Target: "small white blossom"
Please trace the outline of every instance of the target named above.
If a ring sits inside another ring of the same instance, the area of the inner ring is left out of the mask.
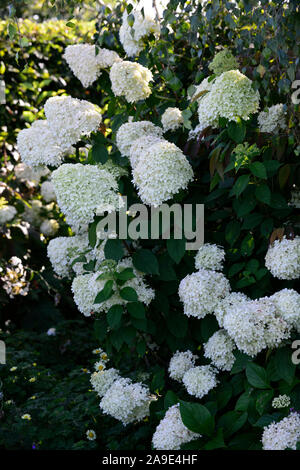
[[[43,198],[46,202],[49,202],[56,201],[56,195],[55,193],[53,184],[49,181],[44,181],[41,185],[41,194]]]
[[[265,111],[260,112],[258,116],[258,120],[259,126],[260,131],[264,133],[269,133],[273,134],[278,133],[281,129],[285,130],[287,126],[286,119],[286,113],[284,109],[284,104],[278,104],[270,107]]]
[[[110,79],[113,93],[117,96],[124,96],[127,101],[131,103],[148,98],[151,94],[151,90],[148,83],[153,80],[152,72],[147,68],[136,62],[122,61],[114,63],[110,71]]]
[[[50,237],[54,236],[57,232],[59,229],[59,223],[54,219],[45,219],[40,226],[40,232],[44,234],[45,236]]]
[[[87,430],[86,433],[87,439],[92,441],[96,439],[96,434],[94,430]]]
[[[224,324],[224,317],[228,312],[231,308],[232,306],[244,301],[249,300],[249,299],[245,294],[237,292],[232,292],[224,298],[220,300],[219,300],[214,309],[214,313],[220,327],[223,328]]]
[[[16,208],[11,205],[5,204],[1,205],[0,206],[0,225],[2,224],[6,224],[7,222],[11,222],[14,218],[17,213],[17,212]]]
[[[219,330],[212,335],[209,339],[208,342],[204,344],[204,356],[212,361],[212,364],[217,368],[224,371],[230,371],[235,361],[235,357],[232,351],[235,349],[235,345],[232,339],[228,335],[225,330]]]
[[[223,267],[223,262],[225,258],[225,253],[224,249],[214,244],[205,243],[201,246],[196,254],[195,259],[195,269],[211,269],[217,271],[222,271]]]
[[[280,240],[275,240],[268,250],[265,257],[265,264],[267,268],[275,278],[286,280],[298,279],[300,276],[300,236],[296,236],[294,239],[288,239],[284,237]]]
[[[195,366],[195,361],[197,358],[197,356],[192,354],[191,350],[186,350],[188,351],[182,352],[177,351],[171,358],[168,370],[171,378],[178,381],[181,381],[186,371]]]
[[[272,407],[276,409],[279,409],[289,407],[291,403],[291,400],[289,396],[285,394],[283,395],[279,395],[279,396],[274,398],[272,402]]]
[[[276,423],[274,422],[264,428],[262,438],[263,450],[280,450],[291,449],[296,450],[297,443],[300,439],[300,415],[296,412],[292,412],[288,416],[284,418],[280,421]]]
[[[170,107],[166,109],[161,118],[161,121],[165,132],[169,130],[173,131],[177,129],[182,125],[184,120],[182,114],[182,113],[179,108],[174,107]]]
[[[143,137],[149,136],[158,137],[162,137],[162,129],[149,121],[141,121],[137,122],[129,122],[121,125],[116,134],[116,142],[119,150],[122,155],[129,157],[131,148],[135,141]]]
[[[212,389],[216,386],[218,382],[214,368],[208,365],[204,365],[191,368],[185,373],[182,380],[184,385],[186,389],[189,394],[196,397],[200,399],[206,395]]]
[[[90,381],[93,388],[98,395],[101,399],[116,380],[120,379],[119,371],[113,368],[108,368],[110,369],[105,369],[101,371],[95,372],[91,375]]]

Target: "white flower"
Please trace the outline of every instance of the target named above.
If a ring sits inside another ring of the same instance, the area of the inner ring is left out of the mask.
[[[120,297],[115,285],[113,286],[114,292],[110,298],[99,304],[94,304],[95,297],[104,287],[108,279],[98,279],[102,274],[106,275],[108,271],[107,267],[103,265],[96,273],[78,276],[73,280],[72,289],[74,296],[74,300],[78,308],[85,316],[89,316],[93,312],[107,312],[111,306],[118,304],[120,305],[124,305],[128,302]],[[144,280],[144,275],[135,269],[130,258],[126,258],[121,261],[118,264],[114,269],[119,272],[126,268],[132,268],[135,277],[126,281],[121,287],[132,287],[137,293],[140,302],[141,302],[148,306],[155,296],[154,290],[147,286]]]
[[[94,430],[87,430],[86,433],[87,439],[92,441],[96,439],[96,434]]]
[[[292,412],[288,416],[284,418],[280,421],[276,423],[274,422],[264,428],[262,438],[263,450],[280,450],[291,449],[296,450],[297,443],[300,439],[300,415],[296,412]]]
[[[284,104],[278,104],[270,107],[265,111],[259,112],[258,118],[259,128],[261,132],[274,134],[279,132],[281,128],[282,130],[286,129],[287,125],[286,120],[286,113],[284,110]]]
[[[45,104],[44,109],[50,131],[55,137],[59,144],[65,151],[69,151],[71,146],[75,144],[80,140],[81,136],[88,136],[99,127],[102,118],[100,113],[96,110],[95,106],[87,101],[74,98],[67,96],[56,96],[48,99]]]
[[[266,348],[271,348],[278,347],[282,341],[290,336],[290,327],[284,319],[278,315],[274,304],[269,298],[263,298],[256,300],[248,300],[236,303],[228,308],[223,320],[224,327],[229,335],[234,341],[239,350],[253,357]]]
[[[180,450],[181,445],[192,441],[201,437],[201,435],[191,431],[183,424],[178,404],[175,404],[168,409],[164,417],[160,422],[156,429],[152,439],[154,449],[159,450]]]
[[[179,287],[179,296],[184,305],[184,314],[188,316],[193,316],[199,318],[203,318],[208,314],[213,312],[219,300],[229,294],[230,290],[229,282],[222,273],[210,270],[201,269],[199,271],[187,276],[181,280]]]
[[[116,134],[116,142],[119,150],[122,155],[129,157],[130,153],[131,147],[136,140],[146,136],[162,137],[162,129],[149,121],[140,121],[138,122],[129,122],[121,125]]]
[[[214,313],[220,327],[223,328],[224,324],[224,317],[228,311],[229,311],[232,306],[240,302],[242,302],[249,299],[245,294],[236,292],[232,292],[224,298],[218,301],[218,302],[214,309]]]
[[[239,65],[236,59],[231,52],[231,51],[225,48],[225,49],[219,52],[215,55],[213,59],[210,63],[208,68],[215,74],[218,75],[222,74],[224,72],[232,70],[237,69]]]
[[[62,276],[69,276],[71,272],[71,265],[74,260],[81,254],[93,249],[88,245],[88,237],[87,233],[82,235],[78,235],[71,237],[58,237],[53,239],[48,243],[47,252],[49,258],[53,268],[57,275]],[[77,266],[74,264],[74,268]]]
[[[271,296],[270,299],[275,305],[278,312],[283,318],[287,323],[293,327],[300,329],[300,294],[293,289],[283,289]]]
[[[291,400],[289,396],[285,394],[283,395],[279,395],[279,396],[274,398],[272,402],[272,407],[276,409],[279,409],[289,407],[291,403]]]
[[[232,339],[228,335],[225,330],[219,330],[212,335],[209,339],[207,343],[204,344],[204,356],[212,361],[212,364],[217,368],[224,371],[230,371],[235,361],[235,357],[232,351],[235,349],[235,345]]]
[[[170,377],[175,380],[180,381],[182,380],[183,376],[187,370],[195,366],[195,361],[197,358],[197,356],[192,354],[191,350],[186,350],[188,351],[182,352],[177,351],[173,356],[170,361],[169,367],[168,369]]]
[[[95,45],[83,44],[67,45],[63,56],[74,74],[81,82],[84,87],[88,87],[93,84],[96,79],[101,75],[101,69],[111,67],[113,63],[121,59],[116,52],[105,49],[98,48],[98,51],[96,51]]]
[[[138,158],[135,153],[135,165],[132,172],[134,184],[137,188],[139,196],[144,203],[157,207],[174,196],[182,189],[186,189],[189,182],[194,178],[193,170],[187,159],[180,149],[174,144],[164,140],[155,141],[155,142],[142,152]],[[132,152],[134,152],[134,147],[140,141],[136,141],[134,146],[132,146]]]
[[[50,336],[56,336],[56,328],[49,328],[47,332],[47,335]]]
[[[0,224],[4,224],[11,221],[15,216],[17,213],[17,212],[16,208],[10,205],[6,204],[2,205],[0,205]]]
[[[259,105],[259,93],[252,88],[252,81],[237,70],[232,70],[223,73],[215,79],[209,92],[203,95],[199,101],[198,113],[199,117],[199,122],[203,130],[207,126],[218,127],[218,121],[220,117],[226,118],[230,121],[237,121],[238,117],[248,121],[251,114],[257,112]]]
[[[131,103],[147,98],[152,93],[148,83],[153,79],[151,71],[140,64],[136,62],[122,61],[121,62],[117,62],[111,67],[110,76],[112,90],[115,96],[124,96],[127,101]]]
[[[300,190],[298,189],[296,189],[291,191],[291,199],[289,203],[289,206],[294,207],[298,209],[300,208]]]
[[[121,204],[120,198],[117,193],[118,189],[117,181],[108,171],[99,169],[97,165],[91,165],[78,163],[76,164],[64,164],[52,173],[52,180],[60,209],[66,216],[67,222],[71,225],[80,225],[88,224],[93,221],[95,214],[100,214],[106,211],[111,212],[119,208]]]
[[[100,403],[100,408],[104,413],[109,415],[122,422],[124,426],[130,423],[143,420],[147,416],[149,415],[149,406],[152,399],[149,389],[141,383],[133,383],[129,378],[120,378],[114,382],[104,395]]]
[[[49,181],[44,181],[41,185],[41,194],[43,198],[46,202],[49,202],[56,201],[56,197],[53,184]]]
[[[45,176],[50,173],[50,170],[46,167],[43,166],[35,167],[34,170],[29,166],[24,163],[18,163],[14,168],[15,175],[17,179],[28,184],[32,186],[36,186],[40,181],[43,176]]]
[[[179,108],[174,107],[170,107],[166,109],[161,118],[161,121],[165,132],[169,130],[173,131],[179,128],[182,124],[184,120],[182,114],[182,113]]]
[[[61,146],[58,138],[51,131],[48,120],[37,120],[30,127],[20,131],[17,137],[17,145],[23,162],[34,169],[38,168],[41,165],[48,165],[56,167],[60,165],[63,157],[65,153],[65,149]]]
[[[267,268],[275,278],[276,277],[282,280],[287,280],[298,279],[300,276],[300,236],[297,236],[293,239],[288,239],[284,236],[282,240],[275,240],[268,250],[265,257],[265,264]]]
[[[224,249],[214,244],[205,243],[201,246],[198,251],[195,257],[195,269],[211,269],[217,271],[222,271],[223,267],[223,262],[225,258],[225,253]]]
[[[23,415],[22,414],[21,419],[30,421],[31,419],[31,415],[27,413]]]
[[[40,232],[44,234],[46,236],[51,237],[55,235],[59,229],[59,223],[54,219],[45,219],[40,226]]]
[[[129,25],[128,19],[128,15],[126,10],[124,11],[122,19],[122,24],[120,28],[119,33],[120,41],[126,53],[130,57],[137,56],[144,46],[144,42],[147,36],[149,36],[152,32],[158,39],[160,31],[160,27],[159,23],[155,18],[155,12],[150,10],[144,10],[144,15],[140,11],[135,8],[131,13],[134,17],[134,22],[132,26]]]
[[[189,394],[196,397],[200,399],[204,396],[213,388],[217,385],[218,381],[216,377],[216,373],[212,366],[206,365],[190,368],[184,375],[182,381],[186,388]]]
[[[101,399],[116,380],[120,379],[119,371],[113,368],[109,368],[98,372],[94,372],[91,376],[90,381],[93,388],[98,395]]]

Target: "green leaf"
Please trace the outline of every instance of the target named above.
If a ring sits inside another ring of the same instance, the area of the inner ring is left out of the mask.
[[[139,249],[141,250],[135,252],[132,257],[133,263],[133,264],[137,270],[150,274],[154,274],[158,275],[159,273],[159,267],[158,262],[156,257],[150,250],[144,249]]]
[[[108,239],[105,244],[104,250],[105,258],[107,259],[111,259],[117,261],[119,261],[124,255],[124,250],[123,245],[121,240],[117,239]]]
[[[229,137],[237,143],[242,143],[244,140],[246,133],[246,127],[244,123],[240,120],[238,122],[232,121],[229,123],[228,128],[228,133]]]
[[[134,273],[132,268],[126,268],[119,272],[117,272],[115,273],[115,277],[120,280],[122,281],[126,281],[132,279],[136,277]]]
[[[108,280],[105,284],[103,289],[98,293],[96,297],[95,296],[94,304],[99,304],[109,299],[113,294],[113,286],[114,282],[112,280]]]
[[[222,428],[219,428],[217,431],[216,435],[204,445],[203,449],[208,450],[212,450],[221,448],[225,448],[226,446],[224,441],[223,430]]]
[[[285,380],[288,384],[292,384],[293,380],[294,380],[296,368],[295,364],[292,363],[292,351],[288,348],[281,348],[276,351],[275,358],[275,364],[276,370],[281,379]]]
[[[124,287],[124,288],[120,290],[120,294],[121,298],[130,302],[134,302],[138,301],[138,296],[135,290],[131,287]]]
[[[249,167],[249,168],[253,175],[257,177],[262,179],[266,179],[267,177],[267,172],[265,167],[263,163],[257,161],[255,162],[250,164]]]
[[[167,242],[167,249],[170,256],[175,262],[177,264],[180,262],[185,253],[185,244],[186,242],[184,238],[182,239],[168,239]]]
[[[123,311],[123,309],[121,305],[114,305],[108,310],[107,315],[107,319],[108,325],[112,328],[114,328],[119,325],[120,322],[122,317]]]
[[[192,431],[207,436],[212,436],[215,426],[214,419],[208,409],[204,406],[197,403],[192,403],[180,401],[180,411],[182,420],[185,426]]]
[[[271,192],[269,187],[265,184],[258,186],[255,191],[255,195],[258,200],[266,204],[270,204],[271,200]]]
[[[237,221],[232,221],[227,224],[225,232],[225,237],[226,241],[231,245],[232,247],[239,237],[241,229],[241,226],[239,222]]]
[[[264,412],[267,405],[272,399],[274,395],[274,394],[273,390],[264,390],[266,391],[259,392],[259,394],[256,401],[256,409],[261,416]]]
[[[131,303],[127,303],[126,307],[131,316],[138,319],[144,319],[146,316],[146,314],[144,306],[141,302],[129,302]]]
[[[107,162],[108,158],[108,152],[105,145],[101,144],[96,142],[93,146],[92,149],[92,157],[94,161],[94,162],[103,164]]]
[[[233,187],[230,192],[231,197],[233,195],[235,195],[237,198],[246,188],[250,180],[250,175],[241,175],[236,181]]]
[[[267,377],[267,375],[266,370],[262,367],[258,365],[253,363],[248,363],[246,369],[246,375],[249,382],[253,387],[261,389],[265,389],[270,387]]]
[[[235,433],[240,429],[243,427],[247,420],[248,416],[247,412],[239,413],[241,412],[235,411],[229,411],[220,418],[218,422],[218,427],[222,427],[224,430],[224,436],[227,438],[234,434]]]

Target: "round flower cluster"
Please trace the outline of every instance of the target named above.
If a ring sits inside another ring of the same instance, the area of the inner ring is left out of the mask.
[[[17,137],[17,144],[19,152],[24,163],[35,169],[42,165],[49,165],[55,167],[60,165],[65,152],[65,150],[60,144],[59,140],[52,131],[47,120],[36,120],[29,128],[21,130]]]
[[[285,394],[283,395],[279,395],[279,396],[274,398],[272,402],[272,407],[276,409],[279,409],[289,407],[291,403],[291,400],[289,396]]]
[[[280,421],[276,423],[274,422],[264,428],[262,438],[263,450],[279,450],[292,449],[296,451],[297,443],[300,439],[300,415],[296,412],[292,412],[288,416],[284,418]]]
[[[177,351],[173,356],[170,361],[169,367],[168,369],[170,377],[175,380],[181,381],[186,371],[195,366],[195,362],[198,356],[192,354],[191,350],[186,350],[188,351],[182,352]]]
[[[68,277],[71,273],[71,267],[72,263],[79,255],[88,251],[88,237],[86,233],[82,235],[77,235],[70,237],[58,237],[51,240],[48,244],[47,249],[47,253],[53,268],[56,274],[63,277]],[[76,264],[72,267],[75,268]]]
[[[184,305],[184,314],[189,317],[192,316],[199,318],[204,318],[208,313],[213,313],[218,301],[230,293],[230,284],[223,274],[215,271],[202,269],[188,276],[181,280],[179,287],[179,296]]]
[[[96,79],[101,75],[101,69],[111,67],[114,62],[121,60],[117,53],[104,48],[105,49],[100,48],[96,49],[95,45],[83,44],[76,45],[71,45],[67,46],[63,56],[74,74],[81,82],[84,87],[88,87],[93,84]]]
[[[1,204],[0,207],[0,224],[4,224],[13,220],[13,219],[17,213],[17,212],[16,208],[11,205],[5,204]]]
[[[224,298],[223,298],[219,301],[218,302],[214,310],[214,316],[215,314],[217,320],[220,327],[221,328],[223,328],[224,324],[224,318],[225,316],[232,307],[239,303],[250,299],[245,295],[246,294],[236,292],[232,292]]]
[[[124,96],[127,101],[131,103],[147,98],[151,94],[151,90],[149,86],[149,83],[153,78],[151,71],[140,64],[136,62],[123,61],[117,62],[111,67],[110,76],[112,90],[115,96]]]
[[[107,300],[99,304],[94,304],[95,297],[104,287],[107,279],[98,279],[101,275],[105,274],[109,271],[105,265],[103,268],[95,273],[77,276],[73,281],[72,285],[72,289],[74,296],[74,300],[77,305],[80,312],[87,316],[89,316],[93,310],[93,312],[107,312],[111,306],[118,304],[123,305],[128,302],[122,298],[121,298],[115,285],[113,295]],[[130,258],[126,258],[121,261],[118,264],[115,269],[118,273],[127,268],[131,268],[135,277],[126,281],[121,287],[132,287],[137,293],[140,302],[141,302],[148,306],[155,296],[154,290],[147,286],[144,280],[144,275],[135,269]]]
[[[55,193],[53,184],[49,181],[44,181],[41,185],[41,194],[43,198],[46,202],[56,201],[56,195]]]
[[[182,189],[186,189],[189,183],[193,178],[193,170],[187,159],[180,149],[174,144],[164,140],[160,140],[155,142],[147,148],[138,158],[132,172],[134,184],[137,188],[139,196],[144,203],[157,207],[171,198]],[[133,152],[135,146],[140,141],[136,141],[132,148]]]
[[[59,223],[54,219],[46,219],[41,223],[40,228],[40,232],[44,234],[45,236],[50,237],[54,236],[57,232],[59,229]]]
[[[184,120],[183,117],[182,113],[179,108],[174,107],[170,107],[166,109],[161,118],[161,121],[165,132],[169,130],[173,131],[177,129],[182,125]]]
[[[151,148],[154,144],[162,142],[165,142],[161,137],[153,135],[147,135],[142,137],[135,140],[132,144],[130,148],[130,163],[133,170],[137,165],[139,161],[141,156]]]
[[[42,177],[46,176],[50,171],[47,167],[41,166],[37,167],[36,166],[34,170],[29,166],[24,163],[18,163],[14,168],[14,172],[16,177],[19,181],[23,182],[27,185],[33,187],[37,185],[40,181]]]
[[[179,404],[175,404],[168,409],[164,417],[160,422],[156,429],[152,439],[152,443],[155,450],[180,450],[181,445],[192,441],[201,437],[201,435],[191,431],[183,424],[180,413]]]
[[[67,222],[71,225],[81,225],[88,224],[93,221],[95,213],[100,214],[106,211],[110,212],[120,208],[121,200],[117,193],[118,189],[117,181],[108,171],[99,169],[97,165],[85,165],[78,163],[76,164],[64,164],[52,173],[52,181],[60,208],[65,215]]]
[[[48,99],[45,104],[44,109],[50,131],[54,135],[60,146],[66,152],[70,151],[70,147],[78,142],[82,136],[88,136],[99,127],[102,118],[100,113],[96,110],[95,106],[87,101],[67,96],[56,96]],[[44,134],[39,142],[44,143]]]
[[[300,294],[293,289],[287,289],[287,288],[279,291],[270,297],[270,300],[275,304],[277,311],[284,320],[292,327],[296,328],[300,333]]]
[[[273,134],[278,133],[281,129],[285,130],[287,126],[286,119],[286,113],[284,109],[284,104],[278,104],[270,107],[265,111],[260,112],[258,116],[258,122],[260,131],[264,133],[269,133]]]
[[[269,298],[262,298],[258,300],[248,300],[236,303],[228,308],[223,320],[224,327],[229,335],[234,341],[239,350],[253,357],[266,348],[271,348],[278,347],[283,340],[289,337],[290,333],[290,328],[286,321],[278,315],[274,304]]]
[[[162,137],[162,129],[149,121],[141,121],[137,122],[129,122],[124,124],[120,126],[116,134],[116,142],[119,150],[122,155],[129,157],[130,153],[131,147],[136,140],[147,136]]]
[[[158,39],[160,32],[160,27],[159,22],[155,20],[155,16],[152,11],[148,9],[144,10],[144,14],[135,8],[131,12],[132,17],[129,16],[126,10],[123,12],[122,23],[119,32],[120,41],[128,57],[132,57],[137,56],[144,46],[144,39],[151,34],[154,34]],[[133,19],[133,25],[129,24],[131,18]]]
[[[209,126],[218,127],[218,122],[220,117],[226,118],[230,121],[237,121],[237,118],[248,120],[251,114],[257,112],[259,105],[259,92],[252,89],[252,81],[237,70],[232,70],[223,73],[214,80],[210,91],[202,96],[199,102],[198,112],[200,125],[204,129]]]
[[[228,49],[224,49],[216,54],[213,59],[210,63],[208,67],[215,75],[220,75],[224,72],[225,72],[238,69],[239,65],[236,59],[233,55]]]
[[[224,371],[230,371],[235,361],[235,357],[232,351],[235,349],[235,345],[232,339],[228,335],[225,330],[219,330],[212,335],[209,339],[208,342],[204,344],[204,356],[212,361],[212,364],[217,368]]]
[[[265,257],[265,265],[274,277],[283,280],[290,280],[300,278],[300,236],[297,236],[293,239],[288,239],[284,236],[282,240],[275,240],[268,250]]]
[[[116,380],[120,379],[119,371],[113,368],[108,368],[110,369],[105,369],[101,371],[95,372],[91,375],[90,381],[93,388],[98,395],[98,396],[102,398]]]
[[[133,383],[129,378],[120,378],[114,382],[104,395],[100,403],[100,408],[104,413],[109,415],[120,421],[125,425],[136,421],[139,422],[149,415],[149,406],[152,399],[149,389],[141,383]]]
[[[201,246],[198,251],[195,257],[195,267],[197,270],[202,269],[208,269],[218,271],[222,271],[223,267],[223,262],[225,258],[225,252],[223,248],[216,246],[218,245],[206,243]]]
[[[218,382],[214,368],[209,365],[204,365],[191,368],[184,374],[182,381],[186,388],[187,392],[191,395],[196,397],[200,399],[205,396],[208,392],[216,386]]]

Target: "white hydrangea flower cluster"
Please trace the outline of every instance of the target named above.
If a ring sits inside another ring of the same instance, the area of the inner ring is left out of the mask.
[[[189,394],[196,397],[200,399],[204,397],[208,392],[216,386],[218,382],[215,369],[209,365],[204,365],[191,368],[184,374],[182,381],[186,389]]]
[[[250,300],[245,294],[237,292],[232,292],[224,298],[218,301],[218,302],[214,310],[214,314],[217,320],[220,327],[221,328],[223,328],[224,324],[224,319],[225,315],[229,312],[232,307],[241,302],[243,302],[247,300]]]
[[[191,431],[183,424],[180,413],[179,404],[175,404],[168,409],[164,417],[160,422],[156,429],[152,439],[152,443],[155,450],[180,450],[181,445],[192,441],[201,437],[201,435]]]
[[[29,187],[33,187],[37,185],[40,181],[42,177],[47,176],[50,172],[50,171],[47,167],[41,166],[37,167],[36,166],[34,170],[29,166],[24,163],[18,163],[14,168],[14,172],[17,179],[22,182],[26,183]]]
[[[129,24],[128,17],[129,16],[126,10],[123,12],[122,23],[119,32],[120,41],[128,57],[133,57],[138,55],[144,47],[146,37],[153,33],[157,39],[160,33],[160,24],[155,18],[155,12],[151,9],[144,9],[144,15],[136,7],[131,11],[131,15],[133,15],[134,21],[132,26]]]
[[[161,121],[165,132],[169,131],[169,130],[173,131],[177,129],[182,125],[184,121],[182,113],[179,108],[173,107],[168,107],[163,114],[161,118]]]
[[[279,396],[274,398],[272,402],[272,407],[276,409],[279,409],[289,407],[291,403],[291,400],[289,396],[285,394],[283,395],[279,395]]]
[[[86,233],[82,235],[77,235],[70,237],[58,237],[51,240],[48,244],[47,249],[47,253],[51,263],[53,269],[57,275],[64,277],[69,277],[71,273],[71,267],[72,263],[80,254],[84,253],[89,250],[88,241],[88,237]],[[74,264],[74,269],[77,264]]]
[[[194,178],[193,170],[187,159],[181,150],[176,145],[165,140],[156,140],[137,157],[135,150],[139,145],[139,140],[136,140],[131,148],[134,158],[130,157],[131,165],[134,164],[132,172],[133,180],[132,180],[138,191],[139,196],[144,203],[157,207],[171,198],[182,189],[186,189],[189,182]]]
[[[43,198],[46,202],[49,202],[56,201],[56,196],[53,184],[52,185],[51,181],[44,181],[41,185],[41,191],[40,191]]]
[[[286,118],[286,113],[284,109],[284,104],[278,104],[270,107],[265,111],[260,112],[258,116],[258,122],[260,131],[264,133],[268,133],[273,134],[278,133],[282,128],[282,130],[286,129],[287,125]]]
[[[262,439],[263,450],[282,450],[289,449],[296,450],[297,443],[300,439],[300,414],[296,412],[291,412],[288,416],[284,418],[280,421],[276,423],[274,422],[264,428]]]
[[[45,104],[44,108],[49,128],[52,134],[59,143],[60,147],[66,152],[70,151],[70,147],[78,142],[82,136],[89,136],[91,132],[96,131],[100,124],[102,119],[101,115],[93,104],[85,100],[81,100],[70,96],[56,96],[48,99]],[[40,146],[44,141],[44,134],[40,140]]]
[[[256,113],[259,107],[259,92],[253,89],[251,80],[237,70],[232,70],[223,73],[214,80],[209,92],[203,95],[199,101],[199,105],[198,110],[199,120],[202,130],[209,126],[218,127],[218,121],[220,117],[226,118],[230,121],[237,121],[238,117],[248,121],[251,114]]]
[[[151,93],[151,89],[149,86],[149,82],[153,80],[152,72],[147,68],[136,62],[124,61],[117,62],[111,67],[110,76],[112,90],[115,96],[124,96],[127,101],[131,103],[148,98]]]
[[[149,388],[141,383],[134,383],[128,378],[121,378],[116,380],[107,391],[100,402],[100,408],[104,413],[109,415],[122,422],[124,426],[133,422],[139,422],[149,415],[149,407],[150,403],[153,399],[150,394]]]
[[[101,371],[95,372],[91,375],[90,381],[93,388],[98,395],[98,396],[102,398],[110,388],[113,384],[115,381],[120,379],[119,371],[117,369],[113,368],[108,368],[110,369],[105,369]]]
[[[265,257],[265,265],[274,277],[283,280],[287,280],[298,279],[300,276],[300,236],[297,236],[293,239],[288,239],[284,236],[281,240],[275,240],[268,250]]]
[[[184,305],[184,314],[189,317],[191,316],[199,318],[204,318],[208,313],[213,313],[218,302],[220,300],[228,295],[230,291],[230,286],[229,282],[222,273],[211,270],[200,269],[200,270],[187,276],[181,280],[179,287],[179,296]]]
[[[40,226],[40,232],[44,234],[45,236],[50,237],[54,236],[57,232],[59,229],[59,223],[54,219],[44,219]]]
[[[135,141],[141,138],[149,136],[160,138],[162,138],[162,129],[149,121],[140,121],[138,122],[128,122],[120,126],[116,134],[116,143],[120,152],[122,156],[130,157],[130,151],[132,146]]]
[[[271,348],[278,347],[284,339],[288,338],[290,334],[290,327],[286,321],[279,315],[273,302],[267,298],[262,298],[257,300],[249,300],[235,303],[228,308],[223,320],[224,327],[228,334],[234,341],[238,349],[252,357],[256,356],[259,352],[266,348]]]
[[[72,284],[72,291],[74,295],[74,300],[80,312],[86,316],[90,316],[91,312],[107,312],[115,304],[124,305],[128,302],[121,298],[116,287],[112,296],[107,300],[99,304],[94,304],[95,297],[104,287],[107,279],[97,279],[102,274],[107,273],[107,267],[105,266],[95,273],[82,275],[75,277]],[[118,264],[114,269],[119,272],[126,268],[132,268],[135,277],[126,281],[122,287],[131,287],[136,290],[140,302],[141,302],[148,306],[155,296],[154,290],[147,285],[144,280],[144,275],[133,267],[131,258],[126,258],[121,261]]]
[[[209,339],[208,342],[204,344],[204,356],[212,361],[212,364],[217,368],[224,371],[230,371],[235,361],[235,357],[232,351],[235,349],[235,345],[233,341],[229,336],[225,330],[219,330],[212,335]]]
[[[91,165],[78,163],[76,164],[64,164],[52,173],[52,181],[60,208],[65,215],[67,222],[71,225],[81,225],[88,224],[93,221],[95,214],[100,214],[106,211],[110,212],[119,209],[122,203],[121,198],[117,195],[118,188],[117,181],[108,171],[101,169],[95,165]]]
[[[177,351],[172,357],[170,361],[168,370],[171,378],[177,381],[181,381],[186,371],[195,366],[195,362],[197,358],[197,356],[193,354],[190,350],[186,350],[188,351],[182,352]]]
[[[10,222],[13,220],[17,213],[17,211],[15,207],[11,205],[7,204],[1,204],[0,207],[0,224],[7,224],[5,223]]]
[[[74,74],[82,83],[83,87],[90,87],[101,74],[101,70],[112,66],[114,62],[121,60],[116,52],[103,48],[96,49],[95,45],[85,44],[67,45],[63,56]]]
[[[233,55],[230,50],[226,49],[224,49],[216,54],[213,59],[210,63],[208,67],[213,73],[217,75],[221,75],[224,72],[238,69],[239,64],[238,63],[236,59]]]
[[[225,258],[225,253],[224,249],[214,244],[206,243],[201,246],[196,254],[195,259],[195,267],[197,270],[202,269],[213,270],[218,271],[222,271],[223,267],[223,262]]]
[[[34,169],[36,169],[41,165],[49,165],[55,167],[59,166],[65,153],[65,149],[60,145],[59,140],[52,132],[48,120],[37,120],[28,128],[21,130],[17,137],[17,146],[23,162]]]
[[[300,294],[293,289],[287,289],[287,288],[279,291],[270,297],[270,300],[275,304],[277,311],[280,315],[291,327],[296,328],[300,333]]]

